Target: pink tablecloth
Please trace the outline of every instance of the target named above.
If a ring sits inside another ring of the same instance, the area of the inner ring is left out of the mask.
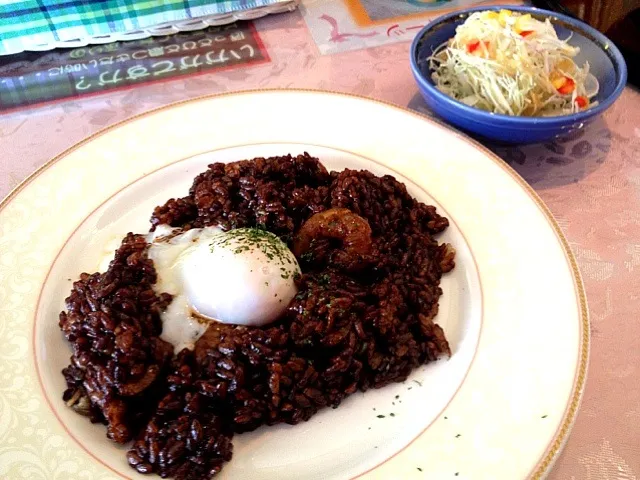
[[[605,116],[582,135],[567,142],[496,150],[529,181],[554,213],[574,249],[584,277],[591,314],[592,332],[591,362],[584,400],[571,437],[551,476],[552,480],[630,480],[640,477],[640,268],[640,93],[628,87],[620,99]],[[398,44],[328,56],[319,56],[299,13],[295,13],[259,20],[256,25],[273,60],[270,64],[200,76],[77,100],[0,116],[0,197],[4,196],[26,176],[53,156],[98,129],[154,107],[204,94],[254,88],[283,87],[302,87],[355,93],[419,109],[423,108],[409,69],[407,43]]]

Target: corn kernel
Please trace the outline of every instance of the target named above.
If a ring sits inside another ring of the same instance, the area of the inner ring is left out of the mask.
[[[529,25],[530,27],[531,18],[532,18],[530,14],[526,14],[516,18],[516,20],[514,24],[514,30],[519,34],[523,32],[523,31],[530,30]]]
[[[499,15],[497,12],[493,11],[487,11],[483,13],[483,18],[490,20],[494,20],[499,19]]]
[[[550,74],[549,76],[549,80],[553,83],[555,81],[559,79],[561,79],[564,81],[565,76],[557,70],[553,70]]]
[[[566,77],[562,76],[559,77],[551,79],[552,84],[556,90],[560,90],[565,84],[567,82]]]
[[[512,12],[510,10],[502,9],[499,13],[498,20],[501,26],[506,26],[507,22],[507,19],[511,17]]]

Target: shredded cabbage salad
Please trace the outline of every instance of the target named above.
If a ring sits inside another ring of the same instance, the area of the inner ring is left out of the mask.
[[[518,116],[554,116],[573,113],[595,106],[597,102],[591,100],[599,90],[598,80],[589,72],[589,63],[579,68],[572,59],[579,53],[579,48],[570,46],[567,40],[559,39],[549,19],[542,22],[527,14],[522,15],[508,10],[475,12],[457,29],[454,37],[438,47],[428,59],[434,83],[440,91],[468,105],[495,113]]]

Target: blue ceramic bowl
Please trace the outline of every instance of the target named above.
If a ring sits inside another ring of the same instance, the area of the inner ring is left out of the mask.
[[[593,28],[580,21],[564,15],[532,7],[494,6],[472,8],[441,16],[424,27],[413,41],[410,52],[411,68],[421,93],[430,108],[448,122],[464,130],[484,138],[510,143],[529,143],[540,142],[567,135],[585,126],[609,108],[622,92],[627,81],[627,68],[623,57],[613,42]],[[566,38],[571,34],[570,45],[580,47],[580,52],[574,60],[579,66],[589,61],[591,73],[599,80],[600,89],[595,99],[600,103],[596,106],[578,113],[553,117],[521,117],[490,113],[464,104],[439,91],[433,83],[427,59],[437,47],[455,35],[456,27],[462,24],[469,15],[477,11],[498,10],[502,8],[529,14],[538,19],[549,18],[560,38]]]

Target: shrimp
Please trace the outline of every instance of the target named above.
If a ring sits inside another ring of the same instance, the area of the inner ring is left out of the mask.
[[[313,215],[303,224],[294,239],[293,246],[293,253],[299,258],[311,249],[313,240],[334,239],[342,242],[342,248],[335,252],[333,259],[336,264],[347,270],[357,270],[366,264],[366,258],[372,250],[372,232],[368,221],[364,218],[345,208],[333,208]]]

